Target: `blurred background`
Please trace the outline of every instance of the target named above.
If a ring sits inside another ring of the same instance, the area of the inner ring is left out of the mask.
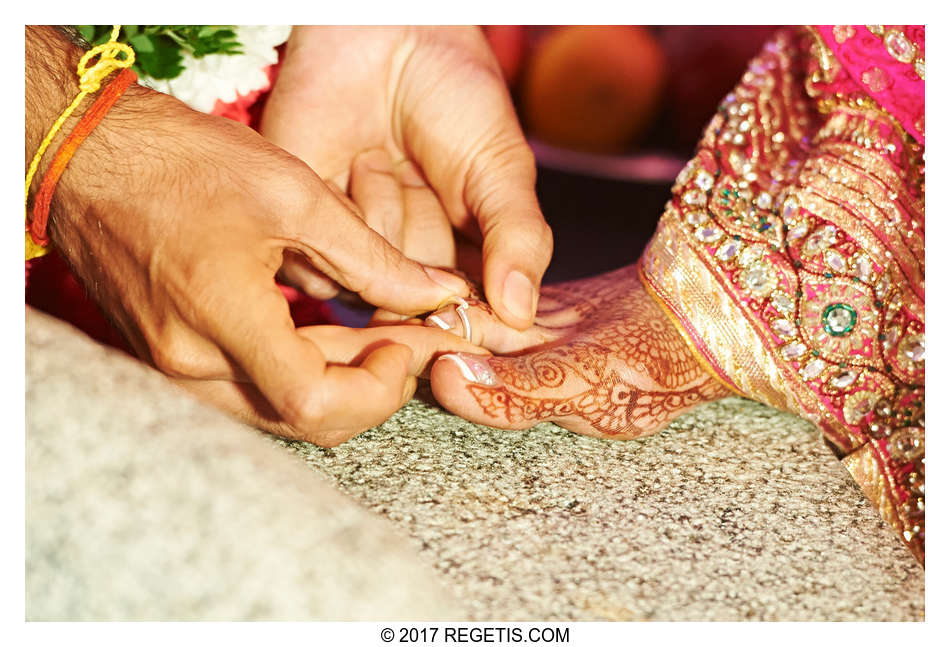
[[[749,59],[754,56],[774,31],[775,26],[525,26],[495,25],[482,28],[501,66],[524,128],[538,161],[538,193],[543,212],[554,230],[555,252],[545,283],[598,274],[634,262],[651,236],[676,174],[689,158],[703,130],[721,100],[739,80]]]

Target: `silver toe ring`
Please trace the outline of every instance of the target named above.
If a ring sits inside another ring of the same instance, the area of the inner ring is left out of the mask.
[[[472,342],[472,327],[466,311],[470,307],[468,302],[464,299],[457,296],[453,296],[440,304],[435,310],[438,311],[448,304],[452,303],[456,304],[456,312],[463,326],[466,341]]]

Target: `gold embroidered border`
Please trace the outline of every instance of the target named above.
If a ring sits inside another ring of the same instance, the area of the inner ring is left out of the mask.
[[[689,234],[679,226],[672,215],[663,216],[642,260],[642,274],[649,288],[681,322],[689,322],[687,338],[697,351],[732,381],[741,394],[779,409],[800,415],[819,426],[843,452],[853,451],[861,443],[843,423],[835,417],[793,370],[784,368],[762,341],[763,330],[757,330],[755,320],[716,279],[716,273],[703,262],[703,256],[693,249]]]
[[[880,464],[881,458],[870,444],[866,444],[844,457],[840,460],[865,495],[876,508],[882,517],[899,535],[906,530],[906,526],[897,509],[894,485],[882,469]],[[923,546],[919,541],[909,542],[904,541],[922,564],[924,559]]]

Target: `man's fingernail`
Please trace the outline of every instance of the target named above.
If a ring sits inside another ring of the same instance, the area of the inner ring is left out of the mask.
[[[469,287],[465,280],[460,277],[450,273],[433,267],[423,266],[424,271],[428,275],[430,279],[459,296],[467,297],[470,291]]]
[[[464,378],[470,382],[488,386],[498,386],[500,383],[494,371],[484,358],[478,356],[465,353],[448,353],[440,356],[437,361],[442,360],[450,360],[458,367]]]
[[[533,319],[535,292],[534,285],[526,275],[516,269],[508,274],[503,285],[502,295],[503,303],[510,313],[519,318],[529,321]]]
[[[459,318],[454,307],[447,307],[427,317],[425,321],[425,326],[437,327],[445,331],[450,331],[460,326]]]

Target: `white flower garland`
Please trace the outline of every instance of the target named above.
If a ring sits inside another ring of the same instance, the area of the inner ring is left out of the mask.
[[[268,83],[266,69],[279,60],[276,48],[289,38],[291,26],[239,26],[235,29],[242,53],[234,55],[212,54],[197,59],[186,51],[182,53],[184,71],[173,79],[156,79],[143,75],[139,82],[148,87],[174,96],[196,110],[207,113],[212,111],[217,101],[232,103],[241,95],[267,87]]]

